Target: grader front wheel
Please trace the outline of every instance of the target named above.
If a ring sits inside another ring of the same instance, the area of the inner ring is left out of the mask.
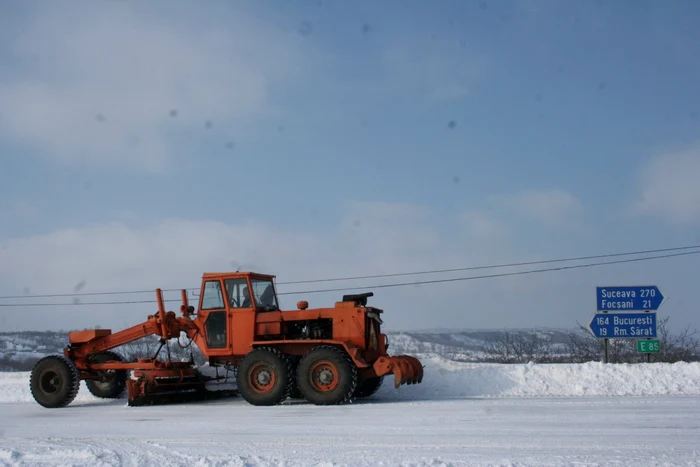
[[[340,404],[350,400],[356,388],[358,380],[357,370],[353,362],[346,353],[337,348],[328,346],[321,346],[313,349],[302,358],[297,369],[297,387],[306,400],[316,405],[327,405]]]
[[[42,406],[48,408],[58,408],[66,406],[74,400],[78,392],[80,385],[80,375],[74,364],[69,360],[62,356],[55,355],[44,357],[35,364],[31,372],[30,383],[30,390],[34,399]]]

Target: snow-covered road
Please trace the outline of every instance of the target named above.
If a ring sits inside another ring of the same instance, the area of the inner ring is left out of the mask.
[[[269,408],[254,408],[239,399],[173,406],[127,408],[122,401],[109,403],[85,403],[54,411],[28,404],[0,404],[0,463],[7,465],[227,465],[244,466],[267,465],[514,465],[700,465],[700,397],[670,397],[612,398],[522,398],[408,402],[368,402],[339,407],[315,407],[303,403]]]
[[[28,389],[29,373],[0,373],[0,465],[155,465],[211,466],[306,465],[459,465],[560,466],[617,465],[651,466],[700,465],[700,363],[621,365],[586,364],[529,365],[466,364],[425,356],[426,374],[422,384],[394,389],[390,379],[372,400],[336,407],[317,407],[300,401],[274,407],[252,407],[239,398],[207,402],[150,407],[127,407],[124,399],[104,402],[91,396],[83,383],[77,399],[65,409],[44,409],[33,401]]]

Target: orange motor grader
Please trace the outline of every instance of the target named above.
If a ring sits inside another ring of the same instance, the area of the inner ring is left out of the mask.
[[[45,356],[32,368],[30,386],[34,399],[45,408],[65,407],[75,399],[82,379],[93,396],[104,398],[119,398],[127,388],[129,406],[170,401],[195,400],[231,394],[231,392],[207,390],[206,383],[224,376],[207,376],[200,372],[193,360],[183,361],[163,360],[157,358],[167,341],[185,334],[202,351],[210,366],[234,369],[238,394],[252,405],[276,405],[288,398],[302,398],[316,405],[340,404],[355,398],[368,397],[379,388],[385,375],[393,374],[396,389],[403,384],[416,384],[422,381],[423,367],[416,358],[409,356],[389,356],[387,336],[381,330],[381,310],[367,305],[371,293],[346,295],[331,308],[309,309],[306,301],[298,301],[296,310],[283,311],[279,308],[273,276],[249,272],[203,273],[197,311],[189,304],[186,290],[181,291],[181,316],[165,309],[162,290],[156,289],[158,312],[142,323],[115,333],[105,328],[70,332],[64,355]],[[160,336],[160,347],[154,357],[127,362],[113,349],[150,335]]]

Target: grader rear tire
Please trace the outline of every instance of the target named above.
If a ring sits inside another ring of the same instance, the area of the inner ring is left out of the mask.
[[[96,397],[101,398],[114,399],[118,398],[123,394],[126,387],[126,381],[128,372],[125,370],[108,370],[99,372],[106,375],[105,381],[86,379],[86,385],[91,394]],[[124,361],[120,355],[110,351],[106,351],[101,353],[93,355],[89,358],[90,363],[102,363],[109,360]]]
[[[73,363],[68,359],[63,356],[56,355],[45,357],[39,360],[34,366],[31,372],[30,381],[30,390],[34,399],[42,406],[48,408],[57,408],[64,407],[71,403],[75,398],[78,392],[80,385],[80,376],[79,372]]]
[[[273,348],[258,348],[245,355],[238,366],[237,382],[238,390],[241,395],[248,403],[258,406],[268,406],[277,405],[289,397],[293,383],[293,371],[287,358],[280,350]]]
[[[296,373],[298,370],[298,366],[300,358],[295,356],[290,358],[290,364],[292,369],[293,375],[292,377],[293,381],[292,387],[289,395],[289,399],[304,399],[304,397],[300,391],[298,387],[296,377]]]
[[[354,393],[354,398],[366,398],[371,396],[377,392],[381,386],[383,382],[383,377],[384,376],[380,377],[368,379],[359,383]]]
[[[311,350],[301,359],[297,371],[297,386],[306,400],[316,405],[333,405],[345,403],[351,399],[357,385],[358,379],[357,370],[354,363],[344,351],[338,348],[329,346],[320,346]]]

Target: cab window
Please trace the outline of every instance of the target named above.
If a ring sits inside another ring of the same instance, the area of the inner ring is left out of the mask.
[[[251,300],[247,282],[245,278],[238,278],[236,279],[229,279],[225,280],[226,295],[228,299],[229,305],[232,308],[248,308],[252,307],[252,302]]]
[[[207,316],[205,323],[205,330],[207,345],[211,348],[226,348],[227,341],[226,311],[211,311]],[[205,281],[201,310],[224,310],[225,304],[221,287],[221,282],[218,280]]]
[[[224,301],[220,281],[215,280],[205,282],[203,296],[201,309],[205,310],[220,309],[224,308]]]
[[[279,308],[276,297],[273,284],[271,280],[252,279],[251,283],[253,288],[256,303],[257,307],[265,309],[269,311],[278,310]]]

